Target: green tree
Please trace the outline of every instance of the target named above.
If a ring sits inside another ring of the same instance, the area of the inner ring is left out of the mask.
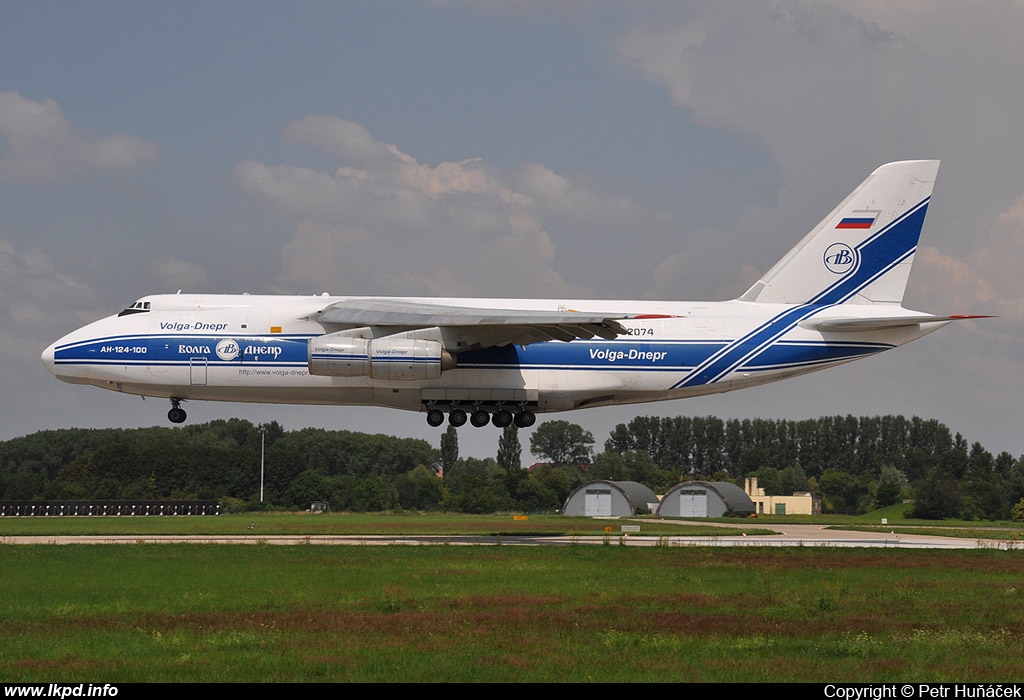
[[[517,494],[519,483],[525,475],[522,469],[521,458],[522,452],[518,434],[518,427],[513,424],[503,427],[499,441],[497,457],[498,466],[504,470],[506,475],[505,482],[509,494]]]
[[[442,435],[440,441],[440,462],[442,471],[442,475],[447,475],[451,469],[456,463],[459,457],[458,435],[457,430],[453,425],[449,424],[446,430]]]
[[[780,470],[777,476],[776,486],[779,490],[779,495],[790,496],[797,492],[803,492],[807,491],[807,476],[802,467],[798,464],[794,464]]]
[[[546,464],[535,468],[531,479],[536,479],[543,489],[552,494],[555,502],[559,508],[565,501],[574,488],[583,483],[583,477],[575,466],[561,466]]]
[[[592,447],[595,441],[591,433],[576,424],[561,420],[546,422],[535,430],[530,439],[531,453],[557,465],[588,464],[592,458]]]
[[[530,476],[521,481],[515,496],[519,507],[528,512],[534,513],[543,512],[554,512],[561,507],[562,503],[555,492],[546,486],[540,479]]]
[[[615,452],[606,452],[596,456],[589,470],[589,476],[594,479],[601,479],[615,481],[636,481],[662,493],[663,491],[679,482],[679,475],[677,471],[659,469],[646,451],[629,451],[622,454]]]
[[[292,481],[289,488],[289,497],[292,504],[304,509],[309,507],[311,502],[326,499],[326,488],[324,475],[314,470],[306,470],[297,475]]]
[[[1024,499],[1022,499],[1013,506],[1012,511],[1012,518],[1013,522],[1024,522]]]
[[[511,508],[512,502],[504,483],[505,473],[492,458],[481,459],[465,458],[457,461],[445,478],[445,492],[444,504],[447,509],[471,513],[488,513]]]
[[[874,498],[874,508],[881,508],[902,502],[902,490],[898,482],[887,480],[883,480],[877,483]]]
[[[380,511],[392,508],[398,501],[393,487],[381,477],[372,475],[361,479],[356,483],[352,497],[351,509],[357,511]]]
[[[960,509],[960,496],[957,482],[937,468],[915,485],[914,507],[909,514],[911,518],[938,520],[957,516]]]
[[[822,473],[819,483],[824,507],[826,511],[838,513],[854,513],[858,511],[858,506],[862,497],[866,497],[866,490],[855,475],[836,469],[829,469]]]
[[[394,485],[399,504],[406,510],[432,510],[438,507],[442,498],[442,489],[441,482],[435,473],[423,465],[418,465],[416,468],[395,478]]]

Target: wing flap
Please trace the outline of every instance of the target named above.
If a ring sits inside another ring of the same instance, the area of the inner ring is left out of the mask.
[[[629,314],[575,311],[556,311],[466,307],[391,299],[352,299],[333,303],[309,319],[343,329],[370,327],[386,333],[389,328],[397,332],[424,328],[437,327],[452,330],[459,338],[458,347],[448,348],[452,351],[512,344],[522,345],[552,340],[570,341],[578,338],[591,339],[597,336],[610,340],[626,332],[618,320],[635,317]]]

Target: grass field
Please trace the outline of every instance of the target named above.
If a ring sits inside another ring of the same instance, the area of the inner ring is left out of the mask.
[[[371,514],[331,513],[258,512],[214,516],[138,517],[18,517],[0,518],[0,536],[37,535],[321,535],[494,535],[502,534],[599,535],[619,532],[622,524],[640,525],[642,535],[703,536],[721,534],[721,529],[696,522],[645,516],[625,521],[551,515],[531,515],[525,520],[514,519],[512,515],[465,515],[449,513],[375,513]],[[770,534],[792,523],[817,524],[832,528],[890,532],[939,534],[972,539],[1024,539],[1024,524],[1008,522],[932,521],[906,519],[907,505],[903,504],[860,515],[783,516],[763,515],[750,519],[724,518],[716,521],[740,526],[749,535]]]
[[[620,533],[621,521],[551,515],[531,516],[524,520],[516,520],[512,515],[484,516],[449,514],[254,513],[212,516],[140,517],[26,517],[0,518],[0,536],[29,535],[144,535],[163,534],[186,535],[521,535],[533,534],[601,536],[607,532]],[[676,520],[640,519],[627,522],[641,527],[641,533],[647,535],[703,536],[721,534],[721,528]],[[750,534],[770,534],[773,530],[754,521],[733,521],[749,525],[743,529]]]
[[[120,545],[26,546],[1,546],[0,676],[8,682],[245,681],[998,681],[1019,680],[1024,656],[1024,554],[1017,551],[925,551],[813,548],[565,547]],[[134,522],[184,520],[176,518],[139,519]]]

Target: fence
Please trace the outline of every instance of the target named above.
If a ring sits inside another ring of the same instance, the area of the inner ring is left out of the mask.
[[[62,500],[35,501],[30,500],[9,500],[0,502],[0,516],[131,516],[186,515],[219,515],[219,502],[212,500],[190,501],[150,501],[142,500],[102,501]]]

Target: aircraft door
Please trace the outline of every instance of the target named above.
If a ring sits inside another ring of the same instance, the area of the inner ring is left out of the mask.
[[[204,386],[207,384],[208,364],[208,359],[204,356],[194,356],[189,358],[190,380],[190,384],[194,386]]]

